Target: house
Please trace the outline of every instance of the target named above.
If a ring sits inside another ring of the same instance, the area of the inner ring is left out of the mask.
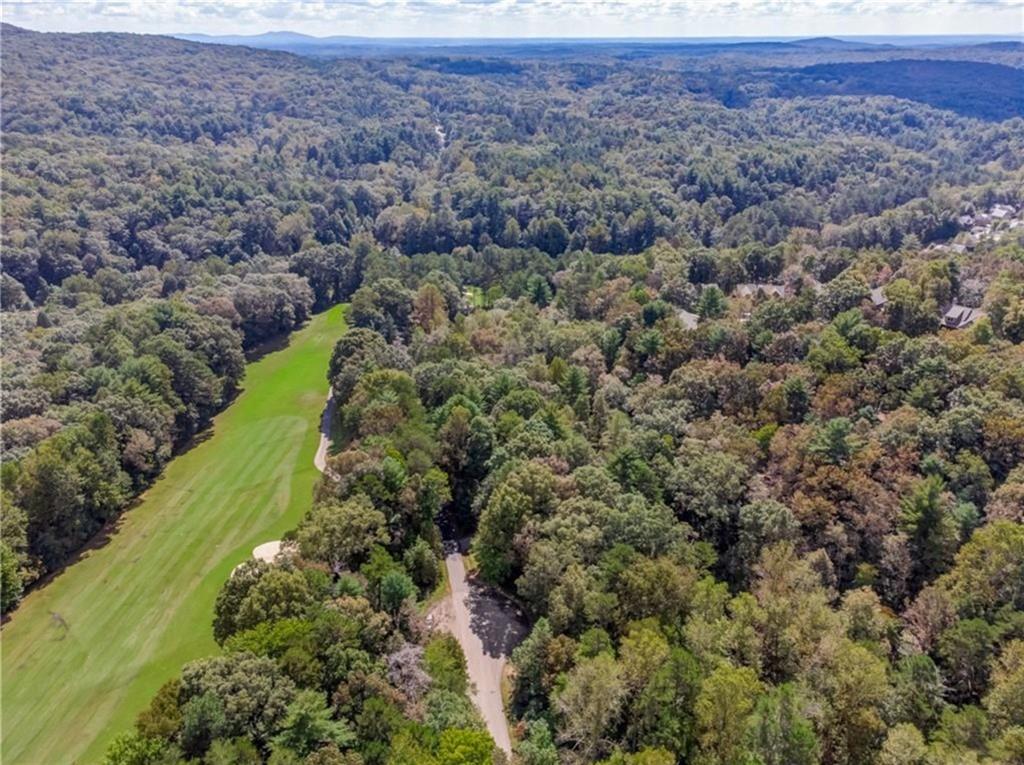
[[[972,324],[980,318],[985,315],[980,309],[956,304],[954,302],[945,313],[942,318],[942,324],[947,328],[954,329],[958,329],[966,327]]]
[[[785,297],[785,289],[784,285],[780,285],[763,283],[748,283],[744,284],[738,284],[733,291],[733,296],[744,298],[762,296],[766,296]]]
[[[963,228],[968,228],[972,226],[974,222],[973,216],[969,215],[960,215],[957,220],[958,224]]]
[[[699,322],[699,315],[683,309],[679,309],[677,312],[677,316],[686,329],[696,329]]]
[[[887,300],[882,287],[877,287],[870,290],[870,299],[874,307],[881,308],[885,306],[887,302]]]

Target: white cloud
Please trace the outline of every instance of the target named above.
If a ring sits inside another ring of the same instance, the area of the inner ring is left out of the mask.
[[[49,31],[80,31],[103,30],[163,33],[200,32],[242,34],[284,29],[319,35],[342,34],[388,36],[563,36],[797,36],[827,34],[916,34],[1021,33],[1024,29],[1024,2],[1018,0],[294,0],[26,0],[10,0],[2,4],[3,21]]]

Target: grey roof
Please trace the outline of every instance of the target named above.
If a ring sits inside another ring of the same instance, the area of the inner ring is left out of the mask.
[[[884,293],[883,287],[877,287],[870,290],[870,299],[874,306],[879,307],[883,306],[887,303],[887,299]]]
[[[953,303],[945,313],[942,318],[942,322],[945,327],[954,329],[968,326],[986,314],[978,308],[965,306]]]
[[[737,285],[734,291],[734,294],[741,297],[752,297],[760,293],[781,297],[785,296],[785,285],[761,283],[747,283]]]
[[[698,325],[700,316],[684,309],[678,309],[677,315],[683,325],[688,329],[695,329]]]

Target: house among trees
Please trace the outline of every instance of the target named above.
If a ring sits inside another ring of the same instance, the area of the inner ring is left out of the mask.
[[[1013,206],[1004,204],[995,204],[990,211],[991,217],[998,220],[1002,220],[1013,215],[1015,209]]]
[[[960,305],[954,303],[945,313],[942,319],[942,323],[946,328],[957,329],[967,327],[983,316],[984,312],[977,308]]]
[[[696,329],[698,325],[700,317],[698,314],[682,309],[678,309],[677,314],[680,321],[686,329]]]
[[[888,301],[884,293],[884,287],[877,287],[870,290],[870,298],[871,302],[875,308],[883,308]]]
[[[784,285],[761,283],[745,283],[736,285],[732,296],[744,298],[762,296],[766,296],[785,297],[786,289]]]

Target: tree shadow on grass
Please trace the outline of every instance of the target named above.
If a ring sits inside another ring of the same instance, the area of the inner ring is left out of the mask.
[[[108,521],[99,529],[59,567],[34,582],[25,589],[23,600],[35,591],[43,589],[56,580],[70,568],[91,553],[106,546],[119,531],[120,525],[127,515],[143,501],[146,491],[165,477],[162,470],[154,481],[128,502],[115,518]],[[294,333],[303,327],[296,327],[290,332],[282,333],[255,346],[244,354],[248,364],[273,353],[289,347]],[[180,457],[211,438],[215,430],[211,422],[173,452],[172,459]],[[230,391],[216,414],[220,414],[233,404],[244,389],[243,384]],[[70,634],[70,627],[60,614],[52,613],[53,622],[66,633]],[[0,626],[8,624],[17,612],[17,608],[0,616]]]
[[[252,363],[260,360],[266,356],[279,351],[286,349],[290,344],[293,334],[303,327],[297,327],[290,332],[281,334],[268,339],[254,346],[245,353],[245,358],[247,363]]]
[[[121,525],[126,519],[129,513],[140,505],[145,499],[147,492],[166,477],[163,470],[141,493],[132,498],[118,514],[103,525],[60,566],[26,587],[22,597],[22,601],[32,593],[44,589],[75,565],[92,553],[107,546],[119,532]],[[210,439],[213,435],[214,429],[211,424],[186,442],[172,456],[177,458]],[[56,624],[63,627],[66,632],[70,632],[70,627],[59,614],[51,614]],[[5,625],[17,614],[18,607],[2,616],[0,626]]]

